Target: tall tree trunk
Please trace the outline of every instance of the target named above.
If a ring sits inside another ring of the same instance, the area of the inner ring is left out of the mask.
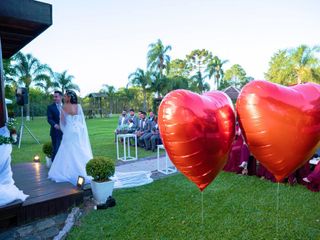
[[[109,108],[110,106],[110,115],[112,115],[112,99],[110,99],[109,106],[110,104]]]
[[[30,90],[29,86],[26,86],[28,99],[28,104],[26,104],[26,121],[30,121],[30,93],[29,89]]]
[[[143,108],[145,112],[147,111],[146,106],[146,102],[147,96],[146,95],[146,91],[147,90],[143,89],[143,98],[144,96],[143,104]]]

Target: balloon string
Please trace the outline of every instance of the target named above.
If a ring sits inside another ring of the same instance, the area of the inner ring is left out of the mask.
[[[203,191],[201,191],[201,205],[202,207],[201,212],[202,226],[204,222],[204,213],[203,198]]]
[[[278,181],[277,188],[277,198],[276,213],[276,239],[279,239],[278,233],[279,227],[279,188],[280,184]]]

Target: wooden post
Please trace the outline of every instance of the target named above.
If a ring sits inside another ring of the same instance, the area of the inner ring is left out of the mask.
[[[2,54],[1,37],[0,40],[0,128],[4,126],[6,122],[6,105],[5,100],[4,83],[4,74],[3,69]]]

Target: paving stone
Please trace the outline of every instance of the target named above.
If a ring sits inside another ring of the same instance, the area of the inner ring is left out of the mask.
[[[41,239],[49,239],[54,237],[59,233],[59,229],[55,226],[53,227],[52,227],[38,234],[43,238]]]
[[[57,224],[59,225],[64,224],[66,219],[68,215],[67,213],[62,213],[64,214],[60,214],[52,218],[52,221],[53,219],[56,223]]]
[[[46,219],[42,221],[41,221],[36,224],[36,230],[38,231],[42,231],[46,229],[50,228],[55,225],[55,221],[51,219]]]
[[[25,237],[29,235],[33,232],[34,229],[33,226],[29,225],[27,226],[22,227],[18,229],[17,228],[17,232],[21,238]]]
[[[20,239],[22,240],[41,240],[41,237],[40,236],[36,236],[32,235],[33,236],[29,236],[22,238]]]

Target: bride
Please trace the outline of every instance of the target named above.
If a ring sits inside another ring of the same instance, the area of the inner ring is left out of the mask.
[[[60,115],[60,127],[63,133],[62,141],[48,174],[49,178],[57,182],[70,182],[75,186],[79,175],[85,178],[85,182],[88,183],[91,181],[91,177],[87,176],[86,171],[86,163],[93,157],[87,129],[83,112],[81,107],[77,100],[77,96],[75,92],[71,90],[67,90],[64,99],[64,105]]]

